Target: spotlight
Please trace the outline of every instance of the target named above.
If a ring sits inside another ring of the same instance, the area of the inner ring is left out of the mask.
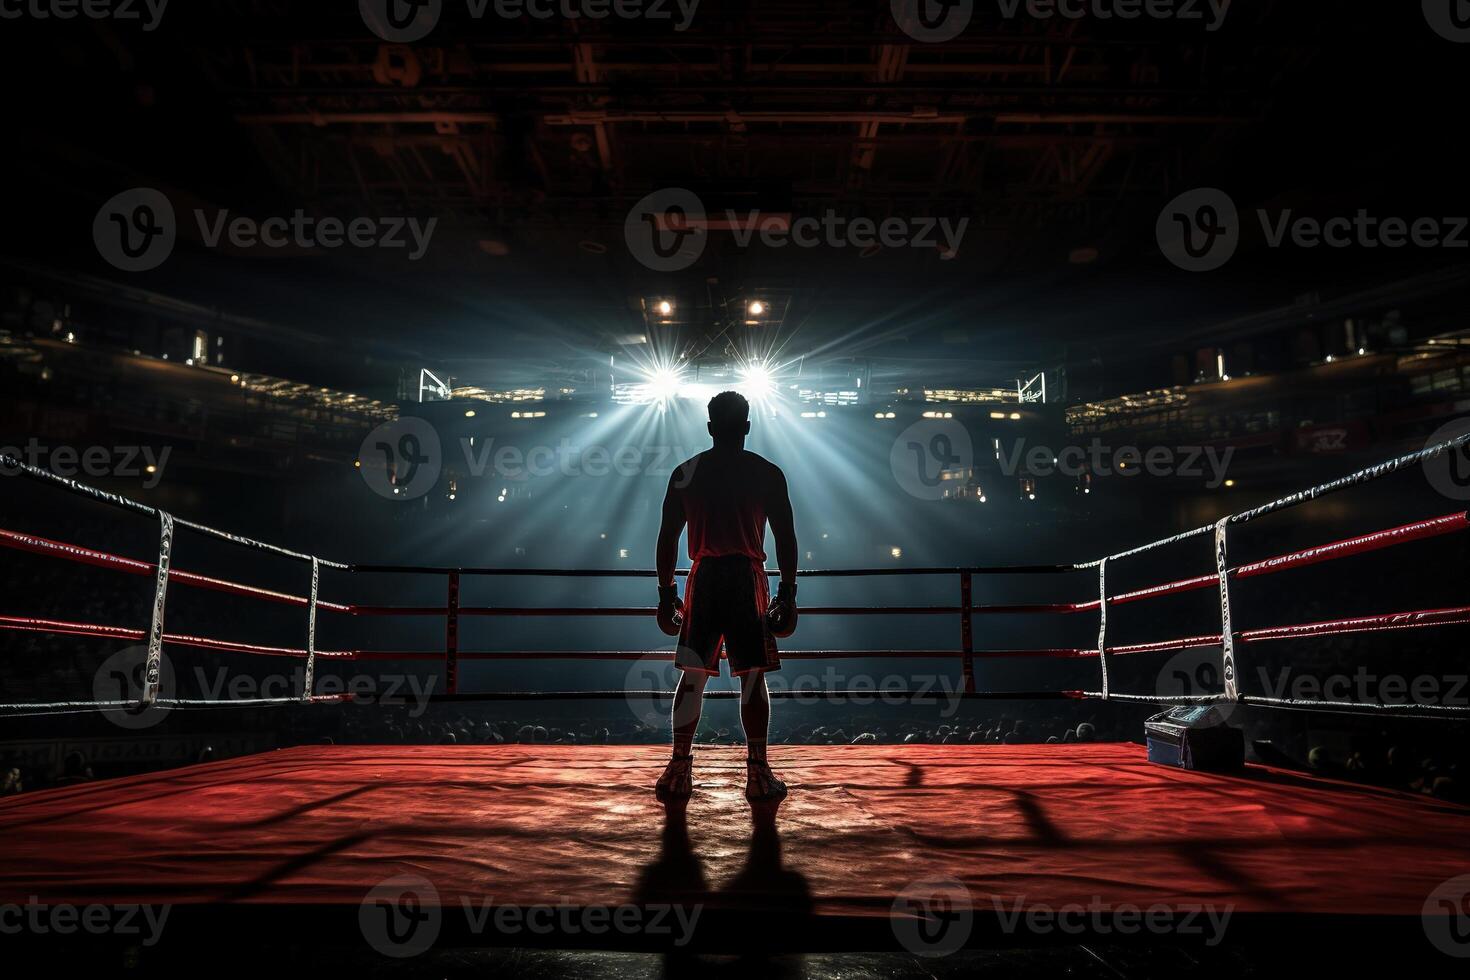
[[[1227,488],[1231,488],[1235,486],[1235,480],[1231,479],[1226,479],[1223,484]]]
[[[1012,412],[1009,416],[1009,420],[1020,420],[1021,416],[1019,412]]]
[[[750,362],[741,369],[742,382],[741,387],[746,397],[753,401],[759,401],[768,398],[775,392],[775,382],[771,367],[763,362]]]
[[[466,418],[472,418],[476,417],[476,413],[474,409],[469,409],[464,414]]]
[[[764,303],[759,300],[752,300],[748,306],[748,313],[752,316],[758,317],[764,314],[766,310]]]
[[[663,316],[668,316],[672,314],[673,310],[673,304],[667,300],[661,300],[656,305],[656,309],[659,314]]]
[[[654,369],[649,379],[649,393],[653,401],[659,403],[667,403],[678,396],[681,382],[681,372],[671,366]]]
[[[891,557],[895,559],[901,559],[903,555],[903,550],[899,547],[892,547],[890,550]]]

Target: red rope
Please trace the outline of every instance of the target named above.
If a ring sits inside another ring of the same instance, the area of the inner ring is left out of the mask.
[[[140,576],[152,576],[156,574],[156,565],[150,563],[38,537],[0,529],[0,545],[25,552],[61,558],[73,562],[110,569]],[[171,568],[169,575],[170,582],[306,608],[309,601],[307,597],[288,594]],[[349,606],[318,600],[319,609],[342,612],[349,612]]]

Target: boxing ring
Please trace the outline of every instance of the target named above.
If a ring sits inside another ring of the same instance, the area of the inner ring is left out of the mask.
[[[1470,872],[1470,810],[1429,798],[1254,765],[1230,776],[1152,766],[1136,744],[889,745],[773,746],[773,761],[792,789],[779,808],[749,805],[741,794],[742,748],[699,747],[694,798],[666,808],[651,790],[668,752],[665,746],[307,746],[0,800],[0,902],[165,903],[203,930],[225,921],[288,928],[308,912],[323,937],[362,936],[361,912],[385,882],[418,890],[414,908],[435,908],[440,943],[559,943],[660,949],[667,941],[651,934],[486,933],[452,909],[688,905],[708,913],[697,948],[738,948],[752,922],[779,948],[912,948],[900,923],[923,918],[935,883],[967,920],[966,945],[1048,941],[1017,914],[1029,909],[1153,907],[1177,926],[1206,912],[1230,917],[1232,931],[1336,929],[1365,918],[1394,922],[1420,935],[1420,920],[1465,913],[1441,901],[1445,881]],[[1439,628],[1470,623],[1470,605],[1402,610],[1244,630],[1232,629],[1232,584],[1467,531],[1466,511],[1438,515],[1232,567],[1228,559],[1232,528],[1399,471],[1470,443],[1469,434],[1180,534],[1086,563],[1063,565],[801,571],[800,577],[945,576],[957,585],[954,605],[801,607],[803,616],[939,615],[959,621],[958,645],[944,650],[782,650],[783,659],[957,659],[966,700],[1087,700],[1133,704],[1219,704],[1446,719],[1470,715],[1467,706],[1294,699],[1246,693],[1238,678],[1255,646],[1317,636]],[[466,577],[652,577],[652,571],[351,565],[226,533],[7,459],[25,477],[159,522],[159,551],[151,562],[0,528],[0,548],[152,579],[155,597],[146,627],[0,615],[3,631],[122,640],[147,646],[144,682],[136,700],[48,701],[0,705],[0,717],[31,717],[108,710],[340,705],[354,694],[317,694],[317,671],[352,662],[416,661],[443,666],[443,702],[671,697],[672,691],[465,691],[459,665],[479,660],[671,660],[670,650],[461,650],[460,631],[467,617],[643,617],[652,629],[653,607],[470,606],[459,601]],[[159,687],[164,647],[290,659],[305,666],[303,689],[289,697],[219,700],[168,697]],[[172,588],[203,589],[302,611],[302,646],[272,647],[166,631],[167,598]],[[309,573],[309,588],[297,594],[177,569],[172,562],[175,535],[185,531],[296,562]],[[1126,646],[1109,638],[1109,609],[1195,591],[1218,596],[1219,623],[1196,635]],[[1116,658],[1219,647],[1222,692],[1178,697],[1117,689]],[[437,618],[445,624],[442,650],[318,649],[320,616]],[[993,615],[1091,616],[1097,625],[1096,646],[977,650],[975,618]],[[977,689],[975,661],[1006,658],[1097,661],[1093,689],[998,691]],[[431,576],[443,581],[444,605],[386,606],[330,601],[318,593],[324,568],[359,576]],[[1194,539],[1212,546],[1215,572],[1112,593],[1108,573],[1120,560]],[[972,601],[977,577],[1067,573],[1090,579],[1092,594],[1067,603],[987,604]],[[831,701],[872,691],[773,691],[775,697]]]

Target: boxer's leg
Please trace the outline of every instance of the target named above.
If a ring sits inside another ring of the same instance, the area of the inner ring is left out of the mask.
[[[675,757],[691,755],[693,740],[702,714],[703,696],[709,675],[701,671],[679,671],[679,681],[674,695],[671,717],[673,736],[673,753]]]
[[[741,675],[741,718],[747,741],[748,748],[746,796],[751,799],[779,799],[786,795],[788,787],[772,772],[767,759],[767,748],[770,713],[770,701],[764,678],[764,671],[752,670]]]
[[[681,671],[674,697],[671,717],[673,729],[673,752],[664,772],[656,784],[656,792],[661,798],[689,796],[692,792],[692,743],[702,712],[703,694],[709,675],[697,670]]]
[[[762,670],[752,670],[740,675],[741,692],[740,715],[747,742],[750,761],[765,762],[770,716],[770,701]]]

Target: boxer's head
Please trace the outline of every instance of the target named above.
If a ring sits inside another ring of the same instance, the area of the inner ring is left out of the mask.
[[[708,430],[716,445],[741,444],[750,430],[749,415],[749,404],[743,396],[734,391],[726,391],[718,394],[708,402]]]

